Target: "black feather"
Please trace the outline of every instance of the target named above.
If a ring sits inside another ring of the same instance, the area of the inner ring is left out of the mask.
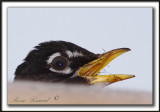
[[[37,46],[31,51],[28,54],[24,60],[24,62],[18,66],[15,72],[15,80],[32,80],[37,81],[56,82],[77,83],[83,83],[83,84],[87,83],[87,80],[81,77],[77,76],[73,78],[70,77],[81,67],[89,62],[98,58],[97,55],[87,50],[72,43],[63,41],[48,41],[50,42],[45,42],[41,43]],[[49,70],[50,66],[48,65],[46,61],[52,54],[57,53],[55,52],[60,52],[62,56],[66,57],[69,60],[70,64],[71,65],[69,65],[73,72],[69,74],[65,74],[54,72]],[[75,57],[71,58],[68,58],[66,54],[64,52],[68,50],[72,52],[76,51],[84,54],[84,56]]]

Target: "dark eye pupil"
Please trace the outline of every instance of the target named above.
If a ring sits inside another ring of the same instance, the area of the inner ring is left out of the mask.
[[[62,67],[64,62],[62,60],[58,60],[56,63],[57,67]]]
[[[57,70],[62,70],[66,68],[68,64],[68,62],[66,58],[61,56],[59,56],[53,59],[51,64],[52,68],[53,68]]]

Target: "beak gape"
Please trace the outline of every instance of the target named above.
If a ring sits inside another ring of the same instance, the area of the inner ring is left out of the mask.
[[[115,49],[105,53],[101,54],[98,59],[92,61],[86,64],[82,67],[80,69],[78,72],[78,75],[82,77],[83,77],[88,80],[90,84],[92,84],[100,82],[104,82],[108,84],[109,84],[120,81],[131,78],[136,77],[133,75],[123,74],[119,74],[103,75],[97,75],[97,73],[101,70],[110,62],[115,58],[124,53],[128,51],[130,51],[130,49],[128,48],[118,48],[120,49]]]

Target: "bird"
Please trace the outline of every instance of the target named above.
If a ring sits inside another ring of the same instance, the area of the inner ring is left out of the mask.
[[[73,43],[66,41],[58,40],[60,41],[52,41],[54,40],[50,41],[43,42],[34,47],[34,49],[29,52],[21,64],[16,67],[14,81],[24,80],[33,81],[51,82],[77,84],[81,84],[90,85],[98,83],[105,83],[110,84],[127,79],[135,77],[134,75],[124,74],[99,75],[100,70],[101,70],[110,62],[115,58],[120,55],[131,50],[128,48],[120,48],[116,49],[100,54],[96,54],[92,52],[88,51],[88,50]]]

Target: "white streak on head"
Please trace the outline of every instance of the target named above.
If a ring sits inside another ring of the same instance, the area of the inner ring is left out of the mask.
[[[77,52],[77,51],[72,52],[68,50],[66,51],[65,51],[69,58],[77,57],[81,56],[82,58],[83,54],[81,52]]]
[[[74,51],[76,52],[73,52],[74,57],[77,57],[82,56],[84,55],[80,52]]]
[[[48,59],[47,62],[48,64],[51,63],[54,58],[58,56],[61,56],[61,54],[57,52],[57,53],[52,54]]]
[[[73,57],[73,53],[71,51],[67,50],[68,51],[65,51],[69,58],[72,58]]]

